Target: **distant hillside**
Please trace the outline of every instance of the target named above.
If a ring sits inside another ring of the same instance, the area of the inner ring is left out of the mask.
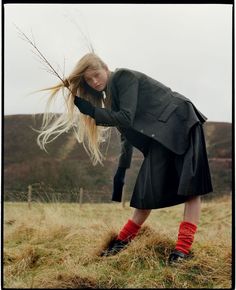
[[[113,176],[117,167],[118,159],[120,151],[120,136],[118,131],[112,127],[112,134],[109,147],[107,149],[107,144],[104,145],[103,152],[107,152],[107,156],[104,166],[98,165],[94,167],[89,158],[82,145],[77,143],[72,133],[64,134],[59,137],[47,146],[48,153],[41,151],[36,142],[37,134],[32,128],[39,129],[42,121],[42,114],[35,115],[10,115],[4,117],[4,180],[5,198],[10,199],[6,192],[12,192],[27,191],[28,184],[44,184],[45,188],[50,188],[55,191],[77,191],[80,186],[91,192],[96,191],[102,192],[110,198]],[[204,126],[205,133],[210,165],[214,184],[214,188],[217,193],[229,192],[231,189],[231,166],[232,146],[231,135],[232,131],[230,123],[212,122],[207,122]],[[127,181],[126,190],[130,195],[143,158],[141,153],[135,149],[131,168],[127,172]]]

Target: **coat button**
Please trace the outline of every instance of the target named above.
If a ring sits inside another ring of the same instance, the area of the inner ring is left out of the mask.
[[[155,134],[152,134],[151,137],[155,137]]]

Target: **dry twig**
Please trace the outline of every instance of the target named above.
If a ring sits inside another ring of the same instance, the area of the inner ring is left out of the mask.
[[[32,32],[31,31],[32,37],[33,38],[31,38],[24,33],[16,24],[15,26],[22,40],[25,41],[30,44],[33,48],[32,52],[38,57],[40,62],[44,65],[47,72],[50,73],[60,79],[63,84],[70,90],[68,86],[68,84],[65,79],[62,78],[57,71],[48,60],[44,55],[38,48],[34,39]]]

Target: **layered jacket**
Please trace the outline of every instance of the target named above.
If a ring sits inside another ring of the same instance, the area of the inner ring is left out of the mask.
[[[138,147],[151,138],[159,142],[173,152],[180,155],[185,152],[189,144],[189,132],[194,125],[199,122],[204,123],[207,119],[194,105],[189,99],[178,93],[173,91],[168,87],[154,79],[140,72],[128,69],[119,69],[111,73],[107,86],[107,91],[111,96],[111,109],[101,108],[96,107],[94,117],[97,126],[115,126],[121,133],[121,137],[122,147],[119,162],[119,166],[129,168],[132,154],[132,145]]]

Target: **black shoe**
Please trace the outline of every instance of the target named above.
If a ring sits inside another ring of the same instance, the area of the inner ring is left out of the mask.
[[[183,261],[186,260],[190,259],[194,256],[191,254],[185,254],[177,250],[173,250],[175,251],[172,251],[169,257],[168,262],[170,264],[178,263]]]
[[[108,256],[115,255],[125,248],[129,243],[127,240],[127,242],[119,240],[113,240],[108,247],[108,249],[104,250],[101,254],[101,256]]]

